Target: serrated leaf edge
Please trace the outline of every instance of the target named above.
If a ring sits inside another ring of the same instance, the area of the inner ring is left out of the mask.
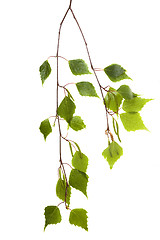
[[[47,207],[55,207],[55,209],[58,209],[60,214],[60,221],[59,221],[56,223],[50,223],[46,225],[46,216],[44,211],[45,219],[45,221],[44,232],[46,228],[48,225],[55,225],[61,222],[62,221],[62,217],[59,209],[57,206],[49,206],[45,207],[45,212]]]
[[[83,228],[83,227],[74,223],[71,223],[70,221],[70,217],[69,215],[69,220],[70,224],[76,226],[76,227],[80,227],[85,230],[88,231],[88,216],[87,213],[88,213],[84,208],[83,211],[84,209],[86,213],[87,227],[87,228]],[[77,209],[78,208],[74,209],[71,210],[70,215],[71,213],[71,212],[75,214],[76,213],[72,212],[73,211]]]

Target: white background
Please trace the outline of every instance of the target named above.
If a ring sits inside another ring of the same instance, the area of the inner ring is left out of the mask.
[[[60,239],[87,239],[92,237],[113,240],[121,239],[126,240],[154,239],[159,240],[160,236],[159,226],[160,222],[160,202],[159,187],[160,183],[159,124],[160,49],[159,44],[160,40],[159,27],[160,20],[158,0],[129,0],[96,1],[89,0],[73,1],[72,7],[83,30],[87,41],[94,67],[103,68],[113,63],[121,64],[126,70],[128,74],[134,81],[123,81],[123,85],[128,83],[135,93],[141,93],[143,97],[156,99],[145,106],[141,114],[145,124],[151,132],[139,131],[132,133],[126,132],[120,124],[120,133],[125,154],[117,162],[111,171],[100,153],[107,147],[107,140],[104,133],[106,128],[104,108],[101,100],[79,97],[74,86],[68,87],[76,100],[76,113],[84,119],[87,128],[79,133],[71,131],[68,137],[78,142],[82,150],[89,158],[88,172],[89,177],[88,192],[88,199],[76,190],[72,192],[71,208],[85,208],[88,212],[89,233],[68,223],[68,213],[61,204],[60,208],[63,219],[62,223],[47,227],[44,233],[44,208],[49,205],[57,205],[59,201],[55,193],[55,187],[57,179],[58,158],[58,132],[56,127],[45,143],[39,131],[40,122],[51,115],[55,115],[56,89],[56,59],[49,60],[53,70],[51,75],[42,88],[39,72],[39,66],[51,55],[56,55],[56,50],[59,24],[69,4],[68,0],[40,0],[16,1],[7,0],[0,3],[0,22],[1,26],[0,49],[0,73],[1,79],[0,96],[1,110],[0,127],[1,131],[0,172],[0,213],[1,239],[37,239],[41,240]],[[82,58],[89,64],[82,38],[70,13],[62,27],[60,54],[68,59]],[[71,74],[65,61],[60,59],[60,80],[62,84],[81,80],[92,81],[99,95],[99,90],[94,76],[75,77]],[[117,89],[121,83],[111,83],[103,72],[98,72],[100,82],[105,86],[109,84]],[[63,143],[63,160],[70,163],[71,159],[68,149],[68,145]],[[67,134],[64,128],[63,135]],[[63,90],[60,97],[63,98]]]

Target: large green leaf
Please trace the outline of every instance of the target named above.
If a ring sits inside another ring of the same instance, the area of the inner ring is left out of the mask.
[[[87,231],[88,231],[87,218],[88,218],[87,215],[87,211],[85,209],[79,208],[81,209],[73,209],[70,213],[69,220],[70,224],[75,224],[73,225],[78,226],[86,230]]]
[[[57,112],[59,116],[63,118],[69,123],[72,118],[75,111],[76,106],[75,105],[73,101],[68,97],[66,96],[62,101],[59,106],[58,108],[58,112]]]
[[[88,164],[88,157],[84,154],[78,151],[76,151],[72,159],[72,164],[75,168],[79,170],[79,171],[86,172]]]
[[[66,198],[66,202],[69,206],[70,203],[71,189],[71,188],[69,185],[67,188],[67,192],[66,191],[66,184],[65,180],[63,180],[60,178],[59,177],[56,187],[56,193],[59,198],[64,201],[65,201],[65,197]],[[67,195],[66,197],[66,192],[67,194]]]
[[[134,97],[136,98],[133,98],[129,100],[125,100],[123,103],[122,109],[127,112],[139,112],[147,102],[151,101],[153,99],[146,99],[138,97]]]
[[[108,147],[104,150],[102,154],[105,159],[107,159],[108,162],[110,166],[110,169],[112,169],[114,164],[115,164],[115,163],[123,154],[123,150],[121,146],[117,143],[114,141],[111,143],[110,143]]]
[[[69,125],[73,130],[78,131],[84,129],[86,126],[80,116],[73,116],[69,123]]]
[[[47,137],[52,131],[52,129],[48,118],[43,121],[41,123],[39,128],[41,133],[45,136],[44,137],[45,141]]]
[[[62,218],[61,217],[60,211],[58,207],[56,206],[47,206],[45,209],[45,214],[44,212],[45,218],[45,224],[44,231],[48,225],[51,224],[55,224],[60,223]]]
[[[115,90],[116,89],[110,88],[105,97],[105,99],[106,107],[111,110],[115,112],[117,112],[122,102],[122,98],[123,100],[122,96]]]
[[[87,174],[76,169],[72,169],[69,177],[69,184],[74,188],[80,191],[87,197],[87,193],[86,189],[87,191],[88,176]]]
[[[127,85],[121,85],[117,90],[122,96],[124,99],[131,99],[137,96],[137,94],[133,93],[129,86]]]
[[[87,96],[94,97],[98,97],[98,96],[94,87],[92,83],[83,81],[84,82],[80,82],[76,83],[76,86],[81,96]]]
[[[49,63],[47,59],[40,67],[39,69],[41,78],[42,84],[43,85],[45,81],[49,76],[51,72],[51,68]]]
[[[113,64],[111,65],[107,66],[109,67],[104,68],[104,71],[107,75],[111,81],[115,82],[120,81],[124,79],[131,79],[125,72],[127,71],[124,68],[117,64]]]
[[[126,112],[128,113],[124,113],[120,114],[120,118],[123,124],[124,128],[128,131],[144,130],[148,130],[145,126],[139,113],[135,112]]]
[[[91,74],[89,71],[88,67],[84,60],[80,59],[76,59],[74,60],[70,60],[68,61],[71,72],[75,75]]]

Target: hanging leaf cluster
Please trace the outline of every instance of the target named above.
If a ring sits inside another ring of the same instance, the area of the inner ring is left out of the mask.
[[[72,209],[72,210],[69,208],[72,189],[73,188],[79,191],[87,197],[87,191],[88,175],[86,174],[88,163],[88,157],[80,151],[80,147],[75,153],[72,158],[71,163],[72,161],[72,169],[70,172],[69,178],[69,182],[66,181],[66,177],[62,173],[61,167],[59,170],[59,178],[56,185],[56,194],[59,199],[66,203],[66,209],[70,210],[69,219],[69,223],[83,228],[87,231],[88,231],[87,216],[87,212],[85,209],[81,208]],[[50,224],[56,224],[61,222],[62,218],[59,207],[57,206],[47,206],[45,209],[45,228]],[[75,146],[77,145],[76,143]]]
[[[120,64],[112,64],[100,70],[104,72],[104,78],[106,78],[106,83],[107,87],[101,85],[96,73],[96,69],[94,69],[89,52],[86,41],[76,18],[71,8],[72,1],[70,1],[70,6],[63,19],[60,26],[58,42],[59,44],[60,37],[61,26],[69,10],[71,10],[71,12],[78,25],[80,31],[85,42],[89,59],[90,60],[91,70],[83,59],[66,60],[71,73],[76,80],[76,76],[83,76],[82,81],[78,82],[74,81],[75,89],[81,97],[95,97],[98,101],[102,101],[106,115],[107,129],[104,129],[104,134],[106,134],[106,148],[102,151],[102,155],[109,165],[110,169],[112,169],[116,162],[123,154],[123,149],[121,145],[123,143],[123,139],[121,139],[119,127],[119,121],[121,121],[125,130],[129,131],[144,130],[148,130],[144,124],[142,119],[140,113],[146,103],[153,99],[149,99],[141,98],[138,94],[131,90],[130,86],[122,84],[117,88],[115,83],[125,80],[132,80],[127,74],[125,69]],[[87,173],[88,163],[88,157],[82,152],[78,143],[65,137],[61,129],[61,124],[65,123],[66,125],[67,137],[70,129],[76,132],[83,130],[87,127],[81,116],[75,115],[76,106],[76,102],[72,94],[68,88],[69,87],[69,83],[63,86],[60,85],[58,75],[58,55],[59,45],[58,43],[56,59],[57,61],[57,108],[55,109],[54,124],[52,125],[49,117],[43,120],[40,124],[39,130],[43,135],[45,141],[52,132],[52,130],[56,123],[59,131],[59,152],[60,154],[58,160],[60,164],[58,170],[58,177],[55,189],[57,197],[61,202],[57,205],[51,205],[46,207],[44,212],[45,218],[45,222],[44,231],[48,225],[58,224],[62,221],[62,217],[60,209],[61,204],[64,204],[66,209],[69,213],[68,219],[70,224],[80,227],[87,231],[88,231],[88,220],[87,211],[81,207],[72,209],[70,208],[73,189],[79,192],[88,199],[87,189],[89,177]],[[39,69],[42,86],[51,74],[52,68],[48,59],[43,62]],[[63,148],[61,142],[63,141],[67,142],[71,155],[69,163],[64,163],[62,157],[62,152]],[[101,98],[97,93],[95,86],[90,82],[85,80],[89,74],[94,74],[100,90]],[[64,89],[64,95],[60,103],[59,101],[59,90]],[[67,164],[70,169],[69,175],[66,172],[65,167]],[[113,83],[113,87],[109,86],[108,82]]]
[[[106,149],[102,151],[102,155],[107,161],[111,169],[112,169],[117,160],[123,155],[123,148],[115,140],[115,136],[120,143],[121,139],[119,133],[119,127],[118,120],[120,119],[124,127],[128,131],[147,130],[143,122],[139,112],[141,111],[145,104],[151,100],[139,97],[139,95],[134,93],[128,85],[121,85],[118,89],[111,87],[107,88],[103,88],[105,92],[104,102],[108,112],[108,114],[112,119],[112,126],[113,134],[110,129],[105,131],[108,137],[108,145]],[[81,227],[88,231],[87,222],[87,212],[85,209],[79,208],[71,210],[69,207],[72,189],[73,188],[79,191],[87,197],[87,186],[89,177],[86,173],[88,164],[88,158],[81,150],[78,144],[74,141],[66,140],[68,141],[72,159],[71,158],[72,169],[70,173],[68,182],[61,164],[59,171],[59,178],[56,187],[56,196],[66,204],[66,209],[70,209],[69,220],[70,224]],[[80,116],[75,116],[76,104],[69,90],[64,87],[66,94],[58,106],[56,118],[59,117],[65,120],[71,130],[78,131],[87,127]],[[112,82],[118,82],[125,79],[132,79],[126,74],[126,70],[116,63],[104,68],[104,72]],[[50,224],[56,224],[61,222],[62,218],[59,207],[57,206],[47,206],[45,209],[45,228]],[[84,60],[80,59],[68,61],[70,70],[71,70],[72,74],[77,75],[91,74],[87,65]],[[85,81],[75,83],[76,88],[81,96],[94,97],[100,98],[99,97],[92,83]],[[51,67],[46,60],[39,68],[42,84],[48,78],[51,72]],[[40,130],[43,135],[45,140],[52,131],[52,127],[48,118],[42,121],[40,125]],[[77,148],[74,154],[73,149]]]

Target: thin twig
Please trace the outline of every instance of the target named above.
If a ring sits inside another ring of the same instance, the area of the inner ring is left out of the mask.
[[[100,89],[100,90],[102,97],[106,112],[107,126],[107,130],[109,130],[109,125],[108,112],[105,102],[105,100],[102,89],[101,85],[95,70],[93,66],[90,54],[86,40],[81,28],[77,19],[72,9],[70,9],[71,13],[72,13],[73,17],[75,20],[81,33],[83,39],[85,44],[88,56],[90,62],[91,68],[92,69],[95,76]]]
[[[57,52],[56,56],[57,58],[57,92],[56,99],[57,103],[56,114],[58,120],[59,134],[59,153],[60,157],[59,155],[60,166],[62,169],[63,173],[65,177],[66,184],[65,199],[65,206],[67,207],[66,201],[67,195],[67,189],[69,185],[68,182],[67,177],[64,166],[62,160],[62,141],[61,143],[62,138],[60,122],[60,119],[58,113],[58,108],[59,104],[58,100],[59,94],[59,56],[58,58],[59,54],[60,39],[61,33],[61,29],[64,21],[69,11],[71,6],[72,0],[70,0],[70,4],[69,7],[66,12],[60,24],[58,35]]]
[[[64,175],[66,183],[65,200],[65,205],[67,209],[68,207],[66,203],[67,195],[67,189],[69,185],[68,182],[64,166],[64,164],[62,161],[62,138],[68,142],[70,142],[75,148],[75,142],[67,139],[63,137],[61,131],[60,118],[58,114],[58,110],[59,102],[58,103],[59,95],[59,87],[63,87],[59,85],[59,56],[60,58],[59,53],[60,42],[61,32],[62,26],[64,22],[69,11],[71,11],[72,14],[74,19],[76,22],[80,31],[85,44],[91,67],[95,76],[100,89],[106,112],[107,126],[107,130],[108,134],[110,132],[109,127],[109,122],[108,115],[109,113],[105,103],[105,100],[102,89],[103,89],[98,78],[97,73],[96,75],[96,70],[98,71],[101,69],[94,69],[90,55],[86,40],[83,33],[78,21],[71,7],[72,3],[72,0],[70,0],[69,6],[61,22],[59,27],[58,38],[57,48],[57,52],[55,57],[57,58],[57,82],[56,101],[57,105],[56,110],[56,119],[58,120],[59,136],[59,155],[60,167]],[[67,84],[63,86],[64,90]],[[62,58],[64,59],[68,61],[68,60],[63,57]],[[49,58],[52,57],[51,55]]]

